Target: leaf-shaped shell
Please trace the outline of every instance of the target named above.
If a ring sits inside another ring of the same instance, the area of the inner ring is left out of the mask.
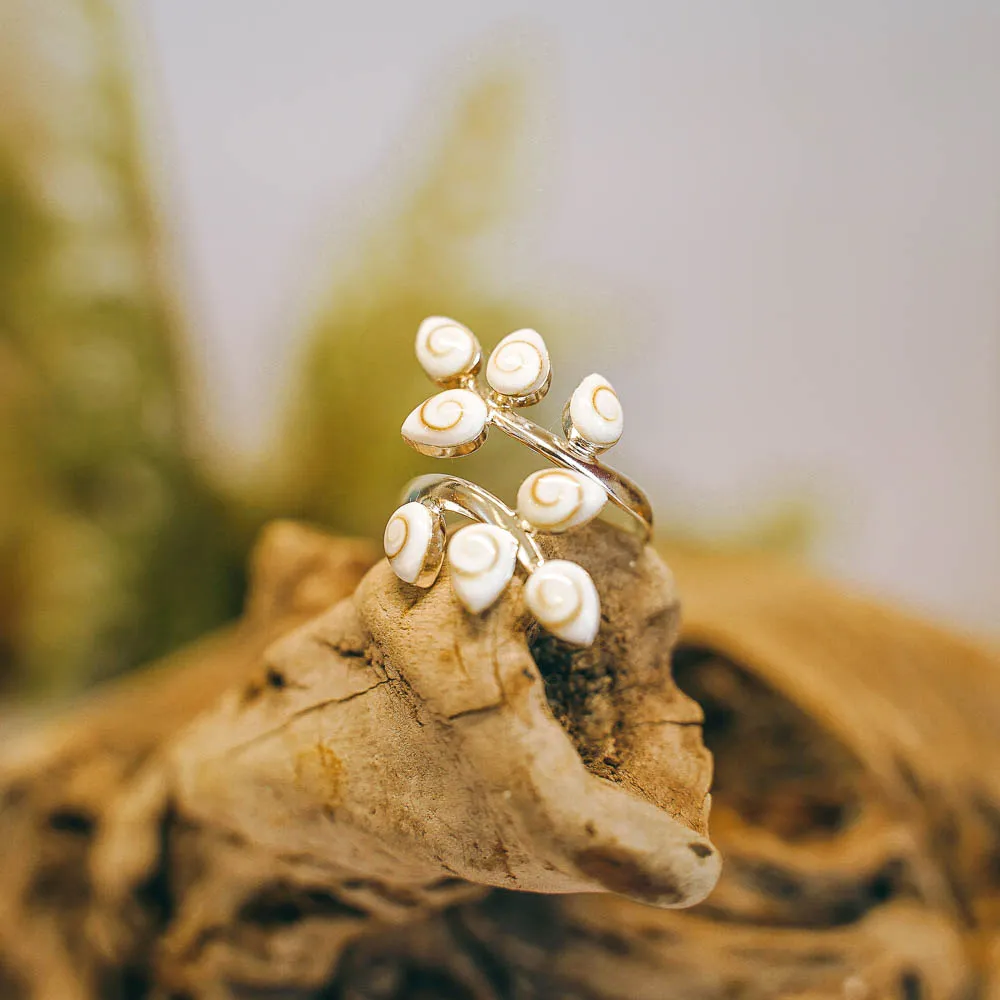
[[[602,450],[609,448],[618,442],[623,432],[623,414],[621,405],[615,390],[605,378],[598,374],[591,374],[584,379],[572,394],[564,415],[564,425],[567,435],[571,435],[571,430],[596,448]]]
[[[535,330],[523,329],[510,334],[503,338],[491,354],[486,369],[487,380],[494,391],[517,405],[528,405],[541,399],[547,390],[551,373],[548,350],[541,336]]]
[[[486,438],[488,414],[486,404],[475,392],[465,389],[451,389],[439,393],[422,403],[409,414],[402,426],[402,436],[415,450],[432,457],[448,457],[466,454],[478,448]]]
[[[539,623],[559,639],[580,646],[590,646],[596,636],[600,622],[600,600],[590,574],[576,563],[564,560],[553,560],[543,564],[529,576],[524,590],[527,606]]]
[[[452,536],[448,546],[448,559],[452,586],[461,603],[472,613],[484,611],[494,603],[512,578],[518,550],[518,542],[510,533],[494,525],[478,523],[461,528]]]
[[[403,505],[395,511],[388,521],[383,538],[385,553],[391,567],[398,577],[405,582],[426,588],[432,585],[439,573],[444,558],[444,524],[442,516],[415,500]]]
[[[603,488],[581,473],[565,469],[546,469],[529,475],[522,483],[517,493],[517,509],[522,518],[535,528],[546,532],[562,532],[586,523],[595,517],[604,506],[607,496]]]
[[[479,368],[481,361],[481,349],[478,341],[471,331],[463,325],[447,317],[434,316],[426,319],[420,324],[416,337],[415,349],[418,360],[430,378],[443,385],[448,385],[465,376],[474,374]]]

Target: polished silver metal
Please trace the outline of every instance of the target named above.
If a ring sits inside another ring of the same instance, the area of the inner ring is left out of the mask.
[[[602,453],[615,442],[597,443],[586,438],[573,424],[568,400],[562,418],[564,435],[560,437],[523,416],[519,410],[536,402],[545,395],[551,382],[551,369],[547,373],[544,385],[526,396],[507,395],[481,383],[477,377],[481,366],[481,350],[471,331],[451,321],[446,321],[469,337],[472,345],[464,370],[445,379],[435,379],[439,385],[464,390],[471,395],[460,402],[441,393],[426,400],[411,413],[404,424],[403,437],[412,448],[429,457],[458,457],[472,453],[484,444],[491,426],[521,442],[553,463],[582,475],[602,488],[611,502],[627,514],[644,543],[652,536],[653,514],[649,498],[633,481],[601,461]],[[428,406],[440,413],[448,406],[446,419],[452,418],[452,423],[438,423],[427,418]],[[544,343],[533,331],[529,331],[544,351]],[[468,428],[464,433],[453,431],[464,426]]]
[[[560,438],[514,411],[490,405],[490,422],[507,434],[557,464],[586,476],[603,488],[612,502],[631,517],[638,528],[643,542],[647,542],[652,535],[653,513],[649,499],[637,485],[619,472],[601,463],[593,452]]]
[[[438,513],[450,512],[464,516],[472,520],[495,525],[509,532],[518,542],[518,559],[527,572],[531,573],[544,564],[545,558],[536,540],[517,514],[494,495],[471,481],[445,474],[426,474],[412,480],[404,489],[400,503],[416,501],[423,503]]]

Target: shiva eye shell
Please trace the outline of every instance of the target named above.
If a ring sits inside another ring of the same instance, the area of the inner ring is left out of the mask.
[[[513,577],[519,543],[510,533],[494,525],[474,524],[459,529],[451,538],[448,547],[448,560],[452,586],[458,598],[468,611],[475,613],[483,612],[493,604]]]
[[[566,560],[553,560],[545,563],[530,575],[524,587],[525,601],[530,611],[544,628],[559,639],[580,646],[589,646],[594,642],[600,623],[600,601],[592,579],[587,571],[577,564]]]
[[[564,469],[547,469],[532,474],[523,481],[517,493],[517,510],[521,517],[533,527],[541,531],[557,533],[566,531],[586,523],[599,514],[607,499],[607,495],[602,487],[581,473]]]
[[[584,379],[574,391],[563,413],[563,424],[565,433],[571,440],[575,437],[581,438],[596,450],[605,450],[616,444],[621,437],[623,429],[623,414],[621,405],[615,390],[602,375],[592,374]]]
[[[420,324],[416,335],[415,350],[419,362],[430,378],[442,385],[447,386],[466,376],[475,374],[481,363],[481,350],[479,342],[467,327],[447,317],[434,316],[426,319]]]
[[[510,334],[503,338],[491,354],[487,364],[486,377],[490,386],[508,405],[523,406],[530,405],[540,400],[547,392],[552,377],[548,351],[542,338],[535,330],[523,329]]]
[[[475,392],[465,389],[449,389],[426,400],[411,412],[403,423],[401,431],[404,439],[420,453],[433,457],[449,457],[467,454],[477,449],[486,440],[488,413],[486,404]]]
[[[385,553],[392,569],[402,581],[425,588],[430,587],[438,576],[444,557],[444,522],[441,515],[419,502],[413,501],[403,505],[395,511],[388,521],[383,538]]]

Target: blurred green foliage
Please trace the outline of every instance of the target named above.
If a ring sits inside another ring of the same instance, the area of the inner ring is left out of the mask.
[[[692,524],[690,518],[670,520],[669,511],[658,527],[658,537],[668,539],[671,545],[686,544],[703,550],[710,549],[734,551],[764,551],[778,555],[797,558],[807,556],[824,526],[822,511],[813,498],[800,495],[773,501],[736,523]]]
[[[403,483],[429,465],[400,441],[399,426],[407,411],[434,391],[412,356],[413,337],[421,319],[430,314],[451,314],[475,330],[486,348],[517,327],[537,326],[555,349],[587,328],[563,301],[556,313],[491,288],[480,250],[526,201],[524,124],[531,88],[518,67],[502,63],[472,82],[384,217],[343,248],[307,327],[274,441],[242,482],[216,482],[199,456],[206,450],[182,357],[185,337],[142,159],[134,102],[110,0],[7,0],[0,19],[0,691],[63,693],[158,656],[237,614],[242,597],[247,550],[260,524],[275,516],[298,516],[345,532],[377,537]],[[481,477],[504,496],[538,463],[527,450],[496,434],[485,453],[458,460],[463,476]],[[779,520],[764,526],[771,542],[786,543],[804,521]]]
[[[0,366],[3,407],[0,466],[0,679],[27,690],[65,690],[94,677],[115,673],[199,633],[233,612],[237,597],[223,503],[190,457],[172,295],[161,276],[153,209],[140,165],[133,108],[110,10],[99,2],[55,6],[8,0],[0,33]]]
[[[293,382],[294,392],[269,471],[260,477],[269,500],[261,505],[333,526],[347,532],[380,537],[387,510],[408,478],[428,469],[427,461],[401,443],[399,426],[410,409],[436,390],[413,358],[413,340],[420,321],[430,314],[453,315],[475,331],[487,350],[504,335],[523,326],[538,326],[552,346],[570,338],[571,316],[552,314],[522,297],[497,298],[476,262],[477,245],[494,230],[507,223],[523,201],[523,119],[528,98],[526,77],[509,66],[501,66],[477,79],[460,100],[426,167],[385,219],[352,248],[350,260],[326,283],[329,290],[305,341],[304,357]],[[497,433],[484,453],[434,465],[439,472],[456,465],[474,478],[482,461],[489,461],[491,487],[508,494],[539,460]]]
[[[21,12],[0,44],[0,95],[28,95],[41,78],[45,104],[0,104],[0,382],[3,410],[0,457],[0,685],[25,691],[63,692],[157,656],[236,614],[240,603],[246,552],[259,525],[274,516],[299,516],[350,533],[380,536],[385,515],[406,479],[427,464],[402,444],[398,429],[405,412],[433,390],[412,357],[413,336],[422,317],[442,310],[462,318],[489,343],[518,326],[540,325],[554,342],[567,327],[526,301],[496,298],[483,284],[474,256],[478,242],[508,219],[520,199],[526,80],[508,65],[482,76],[462,98],[422,169],[383,221],[351,247],[302,339],[301,359],[275,441],[243,484],[213,482],[197,457],[203,449],[181,358],[184,337],[159,243],[158,227],[136,136],[136,116],[115,30],[113,7],[98,0],[76,0],[63,11],[13,0]],[[490,455],[511,488],[530,466],[530,456],[498,440]],[[473,476],[477,458],[462,460]]]

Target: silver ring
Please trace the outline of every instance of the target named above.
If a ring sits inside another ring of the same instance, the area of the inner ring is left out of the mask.
[[[422,454],[434,457],[466,456],[483,445],[492,425],[558,465],[529,475],[520,486],[515,510],[480,486],[452,475],[424,475],[407,485],[402,506],[390,517],[384,540],[387,559],[401,581],[427,588],[435,582],[447,551],[452,585],[460,601],[471,613],[481,613],[494,603],[512,578],[518,560],[528,575],[524,590],[527,606],[543,626],[562,640],[583,646],[592,644],[600,623],[600,602],[591,576],[575,562],[546,559],[535,537],[540,533],[559,533],[581,526],[597,516],[609,500],[628,514],[644,543],[652,534],[653,514],[648,498],[634,482],[601,463],[599,456],[620,440],[623,424],[622,408],[612,385],[597,373],[584,379],[563,407],[563,439],[549,432],[516,412],[543,399],[552,382],[548,351],[538,332],[526,329],[508,335],[493,349],[486,367],[486,387],[477,380],[482,364],[482,350],[472,331],[453,320],[434,316],[421,323],[416,339],[416,353],[421,365],[442,390],[416,407],[402,424],[403,440]],[[445,546],[445,513],[459,514],[477,522],[455,532]]]

